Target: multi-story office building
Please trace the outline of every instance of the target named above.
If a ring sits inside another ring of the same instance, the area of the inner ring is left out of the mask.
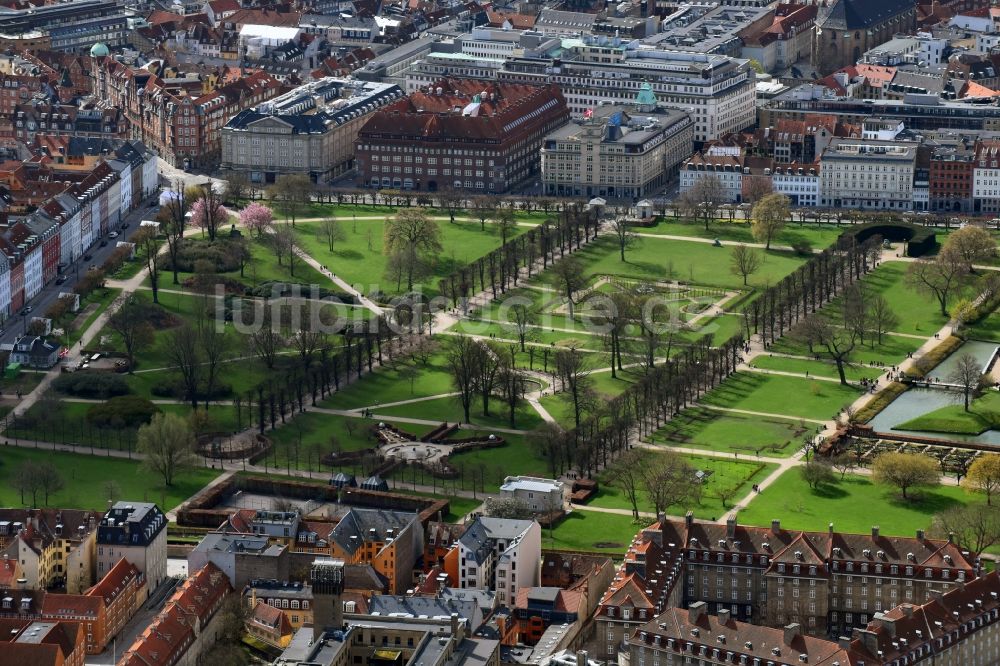
[[[659,108],[648,84],[639,91],[634,104],[630,107],[606,105],[598,107],[581,120],[569,123],[546,137],[541,151],[542,181],[546,194],[555,195],[619,198],[647,197],[663,188],[678,172],[680,164],[690,155],[693,148],[694,124],[687,112]]]
[[[304,85],[265,103],[237,114],[222,129],[222,169],[247,173],[249,180],[256,183],[273,183],[280,174],[305,173],[314,181],[321,182],[350,170],[354,165],[355,141],[361,128],[372,113],[404,96],[402,90],[396,85],[328,77]]]
[[[52,50],[74,52],[88,52],[95,43],[99,42],[112,46],[124,45],[127,41],[127,18],[124,12],[124,3],[119,0],[72,0],[66,2],[27,7],[23,9],[5,9],[0,15],[0,35],[12,40],[18,36],[44,35]]]
[[[546,135],[569,120],[564,98],[556,85],[509,84],[465,79],[443,79],[373,113],[360,131],[356,144],[359,184],[370,187],[387,187],[431,191],[447,188],[484,193],[501,193],[537,177],[539,170],[539,150]]]
[[[664,50],[642,45],[633,49],[591,46],[579,39],[565,45],[561,58],[520,56],[509,58],[497,75],[499,81],[553,83],[558,85],[572,114],[578,118],[601,103],[630,104],[643,85],[648,83],[661,106],[687,111],[693,119],[695,142],[704,142],[730,132],[737,132],[755,124],[755,74],[748,61],[727,56]]]
[[[832,140],[820,158],[821,200],[820,205],[824,207],[873,209],[910,210],[914,209],[914,181],[918,144],[871,140],[839,139]]]

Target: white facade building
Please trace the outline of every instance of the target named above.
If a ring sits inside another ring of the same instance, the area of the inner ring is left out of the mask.
[[[824,152],[820,161],[821,207],[906,210],[913,210],[913,187],[917,146],[913,144],[851,139],[834,139]]]
[[[793,206],[814,207],[819,205],[820,197],[820,187],[819,166],[814,164],[802,165],[775,165],[772,178],[772,183],[774,192],[785,195]]]
[[[528,476],[507,476],[500,488],[501,497],[514,499],[522,502],[532,511],[536,513],[548,513],[562,510],[564,506],[565,485],[562,481]]]
[[[0,254],[0,322],[4,321],[10,314],[11,295],[10,274],[10,266],[6,257]]]
[[[473,522],[459,539],[459,587],[465,589],[475,588],[495,590],[498,604],[511,606],[516,601],[518,590],[522,587],[533,587],[538,585],[541,559],[541,527],[536,521],[516,520],[488,517],[480,517]]]

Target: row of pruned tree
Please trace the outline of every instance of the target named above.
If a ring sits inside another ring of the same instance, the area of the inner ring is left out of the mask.
[[[489,291],[494,298],[517,285],[522,276],[532,277],[537,263],[541,261],[543,271],[598,236],[600,222],[596,212],[578,206],[565,208],[557,219],[549,220],[503,242],[501,246],[473,262],[460,268],[438,282],[440,293],[448,297],[456,307],[478,291]]]
[[[554,474],[572,466],[589,475],[627,449],[631,437],[647,435],[733,374],[743,357],[746,335],[758,332],[766,342],[773,342],[800,319],[822,307],[874,267],[880,242],[875,238],[869,242],[818,253],[791,275],[761,293],[745,310],[747,329],[714,346],[710,335],[684,347],[680,353],[658,364],[646,363],[645,374],[618,396],[610,400],[583,402],[576,413],[583,412],[575,427],[566,433],[550,429],[536,433],[536,447],[549,462]],[[562,378],[564,393],[586,372],[567,362],[557,372]]]
[[[800,321],[815,313],[823,306],[875,267],[880,253],[880,242],[878,238],[872,238],[862,243],[854,243],[839,249],[828,248],[820,252],[751,302],[745,311],[745,325],[748,334],[758,334],[765,345],[772,344]]]

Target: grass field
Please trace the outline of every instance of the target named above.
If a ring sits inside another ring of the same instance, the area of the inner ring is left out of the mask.
[[[1000,393],[990,389],[983,396],[971,402],[969,411],[965,411],[961,394],[956,394],[955,398],[958,404],[950,405],[937,409],[905,422],[898,424],[894,429],[976,435],[992,429],[1000,429]]]
[[[385,224],[383,220],[359,220],[354,222],[341,216],[340,223],[345,239],[336,242],[332,253],[325,239],[320,237],[319,222],[296,223],[298,242],[305,251],[339,277],[360,288],[364,294],[378,290],[388,294],[404,292],[407,284],[397,285],[395,280],[386,277],[386,257],[383,251],[383,236]],[[501,245],[501,234],[489,223],[483,231],[477,221],[458,221],[454,224],[439,220],[442,250],[436,258],[430,275],[421,280],[424,294],[436,294],[437,280],[449,274],[462,265],[469,263]],[[510,236],[523,233],[525,227],[515,227]]]
[[[851,355],[851,359],[854,363],[865,364],[880,362],[889,366],[897,364],[906,358],[908,353],[916,351],[923,344],[923,340],[917,338],[892,335],[884,335],[881,344],[875,341],[856,346]],[[806,344],[787,335],[777,341],[771,348],[774,352],[804,356],[811,356]],[[825,357],[820,354],[821,359]]]
[[[451,463],[457,467],[476,471],[484,477],[487,488],[495,487],[502,482],[506,475],[530,475],[548,477],[552,476],[546,462],[529,444],[523,436],[504,434],[505,446],[498,448],[482,449],[451,455]]]
[[[701,408],[689,408],[676,416],[650,438],[653,443],[683,447],[748,454],[758,453],[771,457],[783,457],[792,455],[800,449],[802,440],[814,431],[816,426],[791,419],[779,419],[722,412]]]
[[[434,420],[455,423],[464,422],[464,414],[457,397],[444,397],[385,408],[377,408],[377,413],[382,415]],[[507,406],[494,396],[490,401],[490,412],[488,416],[483,414],[481,401],[477,398],[473,404],[470,413],[471,424],[485,428],[496,427],[511,428],[508,418]],[[530,430],[542,425],[542,420],[531,406],[523,402],[515,411],[515,429]]]
[[[451,376],[447,369],[445,356],[441,353],[430,356],[426,366],[410,361],[401,361],[394,367],[382,367],[330,396],[321,403],[323,407],[338,409],[357,409],[370,406],[374,409],[379,405],[395,402],[445,394],[453,391]],[[417,370],[415,375],[407,375],[412,370]]]
[[[869,531],[873,525],[879,525],[883,534],[912,536],[917,529],[925,529],[930,525],[933,515],[946,509],[969,501],[969,496],[963,489],[953,486],[942,486],[921,491],[919,501],[908,501],[900,499],[896,490],[874,485],[867,476],[848,475],[842,482],[816,490],[811,490],[796,470],[784,474],[752,501],[739,515],[739,522],[746,524],[766,526],[774,519],[780,519],[782,527],[826,532],[831,521],[837,531],[863,533]]]
[[[736,461],[717,457],[685,455],[685,459],[694,469],[709,474],[702,487],[701,497],[686,504],[669,507],[667,512],[672,515],[683,515],[690,509],[697,517],[714,520],[725,513],[734,503],[749,492],[752,484],[763,479],[776,466],[747,461]],[[599,476],[600,486],[598,493],[587,505],[596,507],[631,510],[631,504],[620,488],[612,483],[612,474],[606,473]],[[653,511],[644,492],[640,492],[639,511]],[[648,459],[652,460],[656,453],[647,452]],[[723,496],[726,500],[723,506]]]
[[[49,506],[101,510],[107,509],[107,496],[104,492],[104,484],[112,479],[121,487],[121,499],[156,502],[166,511],[176,507],[217,476],[218,472],[201,467],[180,472],[173,486],[165,488],[160,477],[142,468],[138,462],[125,459],[11,447],[4,447],[0,452],[0,505],[11,507],[25,505],[10,481],[19,465],[29,460],[51,462],[65,481],[65,488],[49,498]],[[30,497],[25,497],[26,502],[30,505]]]
[[[574,510],[554,530],[542,529],[542,547],[550,549],[595,552],[601,552],[616,557],[621,557],[637,532],[654,521],[645,519],[639,524],[634,523],[630,516],[582,510]]]
[[[702,398],[703,404],[795,417],[823,420],[831,419],[842,407],[856,399],[861,393],[857,388],[828,382],[782,376],[771,376],[754,373],[738,372]]]
[[[823,360],[814,360],[767,356],[757,356],[751,363],[752,367],[777,371],[803,374],[840,380],[834,363]],[[857,381],[863,378],[873,379],[883,374],[883,370],[861,365],[845,367],[845,375],[849,381]]]
[[[948,317],[941,315],[936,300],[930,295],[916,289],[906,283],[905,277],[908,264],[901,262],[884,262],[863,279],[863,284],[875,292],[885,296],[899,319],[899,324],[893,329],[897,332],[925,335],[931,335],[947,322]],[[952,304],[960,299],[956,295],[951,298]],[[972,288],[964,290],[971,294]]]
[[[667,217],[661,218],[655,226],[637,229],[638,234],[668,235],[687,236],[696,238],[719,239],[724,242],[739,243],[756,243],[749,224],[742,220],[717,220],[710,224],[707,232],[703,221],[692,221]],[[835,226],[825,225],[788,223],[779,233],[774,240],[774,244],[790,246],[796,243],[807,242],[815,249],[821,249],[833,243],[844,230]]]
[[[611,238],[600,238],[574,254],[585,264],[588,275],[615,275],[646,280],[679,280],[700,285],[738,289],[743,289],[742,278],[730,272],[729,267],[731,252],[730,248],[718,248],[705,243],[651,238],[647,237],[626,253],[626,262],[621,262],[616,243]],[[762,287],[776,282],[799,266],[805,259],[788,252],[771,251],[766,253],[765,260],[760,270],[749,278],[750,287]]]

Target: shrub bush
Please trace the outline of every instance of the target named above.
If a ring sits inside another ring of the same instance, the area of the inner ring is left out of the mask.
[[[93,425],[99,427],[127,427],[134,428],[149,422],[155,414],[162,411],[148,399],[133,395],[116,396],[103,403],[93,405],[87,410],[86,418]]]
[[[189,239],[182,244],[177,261],[178,271],[190,273],[194,272],[196,262],[203,261],[208,262],[214,266],[216,272],[229,272],[239,269],[239,255],[235,243],[225,238],[219,238],[213,243],[197,239]],[[168,256],[165,270],[173,270],[173,266]]]
[[[802,256],[808,256],[812,254],[812,244],[807,240],[801,239],[794,242],[790,245],[796,254]]]
[[[109,373],[80,371],[82,372],[66,373],[61,374],[53,381],[53,387],[59,392],[77,397],[106,400],[116,396],[123,396],[131,393],[131,389],[123,376]]]

